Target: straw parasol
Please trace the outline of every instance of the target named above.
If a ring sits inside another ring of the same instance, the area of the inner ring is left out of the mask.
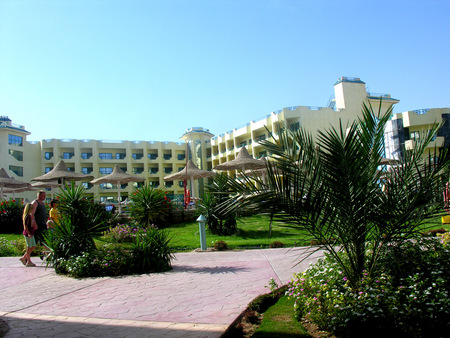
[[[0,168],[0,199],[4,198],[3,197],[3,192],[4,188],[23,188],[31,186],[29,185],[31,184],[27,183],[17,180],[16,179],[9,176],[4,168]]]
[[[187,189],[187,180],[191,181],[191,190],[192,188],[193,180],[214,176],[215,174],[214,172],[200,169],[190,160],[189,160],[186,165],[181,171],[168,175],[163,178],[165,181],[182,180],[184,181],[184,201],[185,209],[189,205],[191,198],[190,193]]]
[[[117,184],[118,188],[119,213],[121,212],[120,195],[120,186],[122,183],[135,182],[140,182],[145,181],[145,178],[135,176],[128,174],[121,170],[118,164],[116,164],[114,169],[112,173],[100,178],[95,179],[90,182],[92,184],[97,184],[108,183]]]
[[[31,181],[43,182],[56,181],[60,180],[63,182],[66,180],[74,181],[78,181],[86,179],[93,179],[92,175],[76,173],[68,170],[66,165],[63,160],[60,160],[52,170],[45,174],[41,176],[31,179]]]
[[[190,159],[184,169],[180,171],[169,175],[162,178],[166,181],[181,180],[192,180],[197,179],[214,176],[216,174],[213,172],[200,169],[191,161]]]
[[[265,168],[265,164],[263,161],[255,159],[250,155],[245,147],[242,147],[239,153],[235,159],[224,163],[220,164],[213,168],[215,170],[239,170],[243,171],[248,170],[253,170]]]
[[[29,185],[25,187],[15,188],[6,188],[3,190],[3,194],[8,194],[12,193],[13,195],[13,199],[15,199],[15,194],[27,191],[32,191],[37,189],[31,186],[33,185],[27,184]]]

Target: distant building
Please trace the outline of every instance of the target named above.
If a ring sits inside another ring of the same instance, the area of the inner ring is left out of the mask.
[[[393,114],[391,120],[389,121],[385,130],[385,145],[386,157],[396,159],[402,158],[405,150],[410,150],[414,149],[416,142],[433,126],[443,121],[444,123],[434,140],[428,146],[423,156],[427,157],[434,154],[434,150],[450,144],[450,108],[433,108],[431,109],[422,109]]]
[[[127,173],[146,178],[146,182],[153,186],[162,188],[175,198],[181,199],[184,191],[183,181],[165,182],[163,177],[183,169],[187,159],[191,159],[200,169],[210,170],[216,166],[235,158],[243,146],[256,158],[268,155],[259,142],[270,137],[269,132],[276,136],[281,128],[297,129],[303,127],[315,137],[318,131],[338,126],[340,120],[345,127],[360,116],[363,103],[370,103],[377,112],[382,97],[381,111],[385,111],[400,101],[387,94],[367,93],[364,82],[357,78],[342,77],[334,85],[334,94],[326,107],[299,106],[284,108],[219,135],[215,136],[206,129],[199,127],[190,128],[181,136],[182,142],[111,141],[66,139],[48,139],[37,142],[29,142],[25,139],[31,134],[23,126],[14,124],[7,116],[0,117],[0,167],[5,168],[10,176],[26,182],[51,170],[59,160],[63,159],[69,169],[80,173],[91,174],[96,178],[111,173],[116,163]],[[448,120],[450,113],[449,108],[425,110],[422,115],[416,111],[394,114],[386,131],[386,157],[397,157],[403,143],[407,148],[414,146],[415,133],[433,123],[438,123],[441,119]],[[110,184],[96,186],[83,182],[88,191],[104,201],[114,201],[117,197],[117,186]],[[450,142],[450,127],[447,121],[435,144]],[[121,186],[121,196],[124,201],[134,188],[144,183],[129,183]],[[206,182],[199,180],[190,187],[193,196],[201,196]],[[17,195],[32,200],[37,192],[26,192]]]

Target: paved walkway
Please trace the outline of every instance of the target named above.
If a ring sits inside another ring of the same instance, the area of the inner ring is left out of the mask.
[[[173,270],[163,273],[130,276],[77,279],[56,275],[52,268],[45,269],[45,265],[30,268],[24,267],[17,257],[0,258],[0,319],[7,322],[9,330],[4,337],[198,337],[219,337],[255,297],[271,291],[267,288],[270,278],[274,278],[280,286],[287,283],[294,273],[306,269],[310,260],[298,264],[298,259],[304,248],[235,251],[178,253],[173,263]]]

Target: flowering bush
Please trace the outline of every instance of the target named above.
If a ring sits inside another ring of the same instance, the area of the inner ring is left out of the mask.
[[[446,232],[446,233],[439,234],[436,236],[441,237],[441,243],[445,246],[449,246],[450,244],[450,232]]]
[[[131,242],[136,239],[137,234],[141,231],[146,232],[146,229],[136,225],[121,224],[117,224],[116,226],[109,229],[108,231],[104,232],[104,238],[111,242],[118,243]],[[151,228],[157,228],[153,225],[150,225]]]
[[[54,260],[55,272],[62,274],[67,274],[74,277],[88,277],[113,276],[165,271],[171,269],[171,260],[173,256],[168,245],[169,240],[166,232],[152,228],[145,230],[141,230],[137,232],[132,241],[132,245],[130,249],[126,249],[119,244],[112,243],[104,245],[98,249],[94,250],[87,250],[79,254],[66,257],[61,256]]]
[[[11,199],[7,201],[2,201],[0,204],[0,233],[14,233],[18,234],[22,232],[23,228],[22,223],[22,218],[23,210],[24,206],[22,201],[18,200]]]
[[[450,273],[446,267],[450,258],[450,251],[445,248],[436,240],[422,240],[405,244],[404,253],[408,253],[408,267],[399,271],[393,271],[396,267],[392,264],[393,256],[392,252],[386,253],[384,271],[371,275],[365,271],[356,289],[351,287],[346,277],[333,259],[327,257],[309,268],[306,272],[299,274],[290,282],[287,294],[295,300],[295,310],[299,318],[308,317],[322,328],[328,330],[341,337],[381,336],[388,333],[394,336],[421,337],[439,337],[450,329]]]
[[[13,241],[8,241],[6,238],[2,237],[0,237],[0,257],[3,257],[16,256],[20,254],[20,250],[11,242]]]
[[[130,253],[119,245],[115,244],[106,244],[96,251],[86,252],[78,256],[74,256],[67,259],[59,259],[55,268],[58,273],[62,273],[70,275],[74,277],[90,277],[111,276],[126,275],[130,273]]]

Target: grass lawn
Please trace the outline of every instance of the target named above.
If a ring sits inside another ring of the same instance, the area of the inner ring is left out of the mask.
[[[301,323],[296,320],[294,309],[294,301],[285,296],[284,296],[279,299],[277,303],[264,312],[263,321],[252,336],[253,337],[312,337],[306,330]]]
[[[266,248],[273,242],[278,241],[282,243],[287,247],[300,246],[306,246],[310,245],[311,239],[302,231],[294,227],[289,227],[283,226],[274,222],[272,225],[272,231],[269,237],[269,223],[270,221],[268,216],[252,216],[239,219],[237,224],[238,230],[236,234],[229,236],[220,236],[212,234],[206,229],[206,241],[208,249],[213,247],[212,242],[219,240],[224,240],[231,249]],[[171,240],[169,244],[175,252],[184,251],[189,251],[200,247],[199,222],[193,221],[173,225],[166,228],[169,233]],[[445,228],[448,232],[450,229],[450,224],[442,224],[440,218],[427,221],[426,226],[435,229]],[[22,241],[24,237],[20,234],[0,234],[0,237],[4,237],[8,240]],[[95,240],[98,246],[107,243],[101,238]]]
[[[220,236],[211,234],[207,229],[206,234],[207,247],[212,247],[212,241],[222,240],[226,242],[230,248],[252,248],[269,247],[271,242],[278,241],[288,247],[310,245],[310,239],[306,238],[304,232],[294,228],[280,226],[279,224],[273,223],[271,233],[269,237],[269,217],[265,216],[251,216],[238,220],[238,232],[230,236]],[[200,239],[198,222],[187,222],[167,227],[171,238],[170,246],[178,251],[191,250],[200,247]]]

